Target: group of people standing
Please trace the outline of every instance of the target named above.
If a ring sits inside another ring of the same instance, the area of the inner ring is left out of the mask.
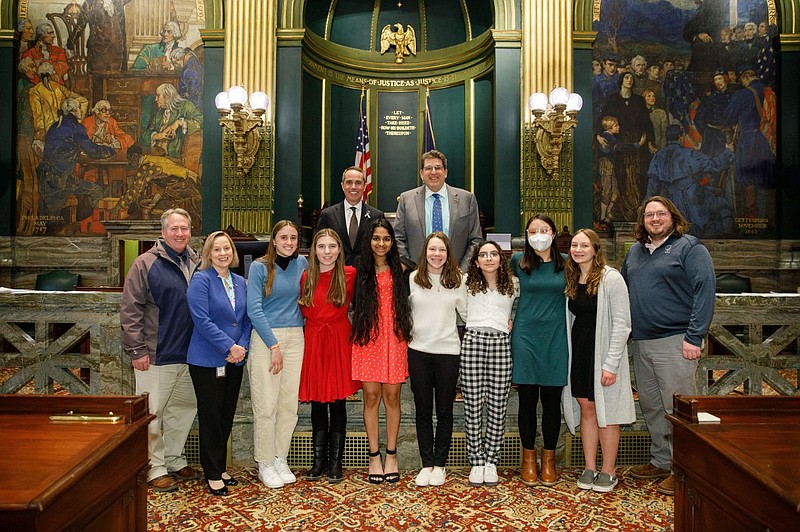
[[[667,477],[658,489],[667,494],[672,488],[670,427],[664,416],[672,410],[672,393],[694,393],[694,372],[713,309],[714,275],[708,251],[693,237],[686,235],[687,223],[668,198],[650,197],[639,210],[636,238],[620,273],[607,265],[601,241],[593,230],[577,230],[566,256],[558,251],[555,222],[541,213],[527,220],[524,250],[507,260],[499,245],[470,232],[475,198],[469,192],[446,185],[447,160],[435,150],[422,156],[422,186],[403,195],[394,226],[363,201],[364,175],[358,168],[348,168],[341,177],[345,200],[323,212],[307,259],[298,253],[299,229],[287,219],[275,223],[265,256],[252,263],[248,282],[230,270],[239,263],[234,244],[227,234],[218,230],[205,240],[201,260],[188,245],[191,223],[188,212],[173,208],[162,215],[162,240],[135,261],[126,279],[121,314],[126,350],[133,360],[138,393],[150,392],[150,409],[158,418],[150,425],[150,486],[159,492],[177,490],[175,479],[198,478],[181,453],[196,410],[200,421],[200,459],[210,493],[224,496],[238,482],[225,471],[226,450],[245,364],[248,369],[254,417],[254,453],[260,481],[272,489],[297,481],[286,461],[301,401],[311,404],[313,462],[305,478],[340,483],[347,423],[346,398],[362,388],[364,422],[370,447],[368,481],[374,484],[401,480],[397,455],[401,387],[409,376],[415,404],[417,437],[422,467],[414,479],[417,486],[442,486],[453,432],[453,404],[459,379],[463,393],[470,485],[496,485],[511,383],[519,392],[519,427],[523,450],[521,480],[526,484],[556,484],[555,452],[563,415],[569,430],[581,429],[586,468],[576,481],[580,488],[608,493],[619,483],[615,465],[621,425],[636,421],[627,354],[632,351],[643,413],[653,436],[652,462],[631,472],[641,478]],[[380,453],[379,408],[382,401],[386,414],[386,459]],[[542,457],[538,470],[536,444],[539,401],[542,406]],[[594,456],[599,443],[604,460],[598,469]],[[417,243],[409,236],[422,230],[428,235]],[[418,246],[415,265],[408,253]]]

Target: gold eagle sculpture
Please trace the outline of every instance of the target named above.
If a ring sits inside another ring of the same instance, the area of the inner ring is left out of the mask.
[[[416,55],[416,45],[417,47],[415,32],[412,26],[408,25],[404,31],[401,23],[396,23],[392,25],[388,23],[382,30],[380,38],[380,54],[383,55],[393,44],[395,47],[395,62],[399,64],[403,63],[404,57],[410,54]],[[397,27],[396,31],[392,31],[392,26]]]

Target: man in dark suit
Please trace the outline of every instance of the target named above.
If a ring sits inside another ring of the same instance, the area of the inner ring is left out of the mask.
[[[371,221],[383,217],[383,212],[367,204],[362,200],[365,188],[365,179],[363,170],[355,165],[344,170],[342,175],[341,186],[345,196],[343,201],[327,208],[321,212],[316,229],[331,228],[341,237],[346,265],[352,266],[361,242],[367,238],[366,233]]]
[[[420,174],[424,185],[402,193],[398,203],[394,228],[399,252],[402,258],[418,261],[426,238],[433,231],[442,230],[450,240],[452,254],[461,267],[466,272],[472,249],[482,238],[477,201],[474,195],[468,191],[444,184],[447,177],[447,160],[444,154],[436,150],[432,150],[423,154],[420,169]]]

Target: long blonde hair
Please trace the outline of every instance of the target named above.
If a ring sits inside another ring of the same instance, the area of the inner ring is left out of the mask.
[[[589,239],[595,252],[587,280],[587,287],[586,292],[587,296],[595,296],[598,291],[600,282],[602,278],[606,261],[602,247],[601,241],[596,232],[591,229],[584,228],[576,231],[572,238],[582,233],[586,235]],[[565,293],[569,299],[575,300],[577,294],[578,284],[581,272],[579,266],[573,261],[571,251],[565,265],[565,278],[566,284]]]
[[[316,254],[316,246],[320,238],[327,236],[333,238],[339,246],[339,252],[333,270],[333,275],[326,300],[338,307],[344,306],[347,300],[346,285],[346,277],[344,269],[344,261],[341,241],[337,233],[329,228],[319,230],[314,237],[309,255],[309,264],[305,280],[302,287],[299,305],[308,307],[313,306],[314,295],[320,274],[319,260]]]
[[[274,224],[266,253],[257,260],[265,264],[267,271],[267,277],[265,280],[263,297],[266,298],[270,296],[273,285],[275,274],[275,263],[277,259],[277,253],[275,241],[277,235],[285,226],[292,226],[298,235],[298,245],[291,256],[291,260],[297,258],[299,251],[299,231],[296,225],[291,220],[280,220]]]

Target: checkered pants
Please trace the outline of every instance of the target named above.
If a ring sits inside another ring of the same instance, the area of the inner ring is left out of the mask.
[[[510,388],[512,380],[512,360],[509,335],[503,332],[485,332],[467,328],[462,342],[461,353],[461,386],[463,394],[468,457],[472,466],[482,466],[488,463],[498,464],[505,431],[505,419]],[[487,407],[487,421],[485,439],[481,438],[481,422],[484,402]]]

